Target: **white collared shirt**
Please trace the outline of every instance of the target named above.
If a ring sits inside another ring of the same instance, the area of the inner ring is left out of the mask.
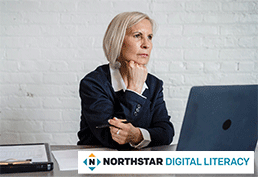
[[[136,93],[141,96],[145,98],[146,98],[146,97],[142,95],[142,93],[146,90],[144,89],[148,89],[148,87],[146,83],[144,83],[141,93],[141,94],[140,94],[132,90],[128,89],[127,88],[124,82],[120,73],[119,69],[114,69],[109,65],[111,75],[111,79],[112,87],[113,87],[115,92],[119,91],[123,89],[124,93],[126,91],[124,90],[129,90]]]
[[[125,91],[128,90],[124,82],[120,73],[119,69],[113,69],[109,64],[111,79],[111,83],[113,88],[115,92],[117,92],[121,90]],[[137,148],[142,148],[147,146],[151,141],[150,135],[148,131],[147,130],[143,128],[139,128],[142,134],[143,138],[143,139],[139,144],[135,145],[134,145],[130,143],[131,146]],[[142,93],[146,90],[144,89],[148,89],[148,87],[146,83],[144,83],[141,93],[141,94],[140,94],[132,90],[129,90],[141,96],[146,99],[146,97],[142,95]]]

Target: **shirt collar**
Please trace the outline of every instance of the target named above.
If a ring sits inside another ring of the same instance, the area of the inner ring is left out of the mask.
[[[120,73],[119,69],[113,69],[110,65],[109,63],[109,65],[111,78],[111,83],[113,88],[115,92],[119,91],[123,89],[124,93],[125,91],[126,90],[127,90],[126,86],[124,82]],[[144,89],[148,89],[148,87],[146,83],[146,81],[143,86],[141,94],[146,90]]]

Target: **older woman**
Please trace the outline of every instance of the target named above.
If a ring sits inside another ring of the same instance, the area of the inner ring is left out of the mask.
[[[81,115],[80,130],[78,133],[79,140],[78,145],[102,145],[108,147],[120,149],[129,147],[140,148],[148,146],[166,145],[171,143],[174,135],[174,129],[167,111],[163,97],[163,82],[154,76],[148,73],[146,66],[148,64],[152,48],[152,42],[154,25],[154,21],[145,14],[138,12],[126,12],[117,15],[109,25],[103,40],[103,46],[105,54],[109,63],[98,67],[98,68],[85,76],[80,83],[80,93],[82,110]],[[104,124],[109,124],[109,127],[101,128],[97,127]],[[125,120],[130,123],[124,123]]]

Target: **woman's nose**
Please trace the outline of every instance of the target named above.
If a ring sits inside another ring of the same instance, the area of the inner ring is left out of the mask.
[[[145,49],[148,49],[150,47],[151,43],[151,40],[150,42],[148,38],[144,38],[142,42],[142,46],[141,47]]]

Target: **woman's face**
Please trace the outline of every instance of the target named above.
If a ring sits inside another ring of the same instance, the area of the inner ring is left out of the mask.
[[[127,29],[123,43],[120,55],[118,59],[122,62],[123,61],[130,61],[132,60],[137,63],[142,65],[146,65],[148,63],[150,56],[152,48],[152,36],[153,38],[152,26],[149,20],[145,19],[143,19],[135,25],[128,29]]]

